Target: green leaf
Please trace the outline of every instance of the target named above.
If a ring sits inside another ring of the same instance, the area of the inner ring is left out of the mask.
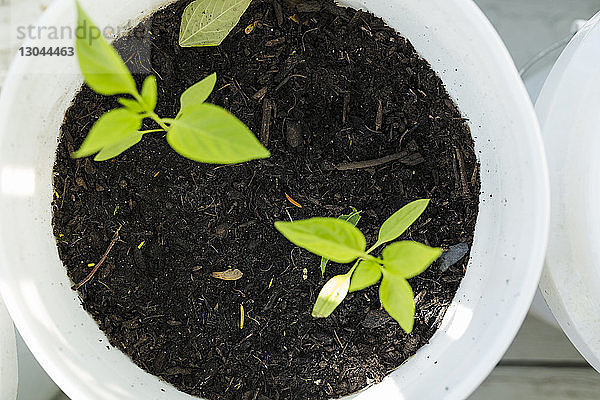
[[[190,107],[194,105],[198,105],[204,103],[212,92],[216,83],[217,76],[215,72],[199,82],[195,84],[186,90],[181,96],[180,101],[182,110]]]
[[[362,233],[350,223],[334,218],[312,218],[312,219],[290,222],[284,222],[280,221],[275,223],[275,227],[289,240],[296,245],[316,254],[327,258],[339,263],[348,263],[359,257],[365,256],[366,241]]]
[[[148,108],[148,111],[155,109],[157,102],[157,98],[158,94],[157,89],[157,80],[155,76],[151,75],[144,80],[142,89],[141,96],[145,104]]]
[[[413,329],[415,312],[414,297],[413,291],[408,282],[403,278],[397,275],[389,274],[384,271],[382,282],[379,291],[380,300],[385,310],[389,313],[391,317],[395,319],[406,333],[411,333]]]
[[[316,318],[328,318],[331,314],[344,299],[347,295],[350,284],[350,274],[341,275],[335,276],[326,283],[320,292],[313,308],[312,316]]]
[[[106,152],[103,154],[102,158],[109,153],[113,154],[118,148],[122,148],[125,143],[129,143],[133,141],[131,135],[135,134],[141,127],[142,116],[127,109],[115,109],[101,116],[91,129],[80,148],[71,155],[75,158],[85,157],[98,152],[106,148]],[[112,156],[118,155],[118,152]],[[127,147],[120,151],[124,151]]]
[[[357,226],[358,222],[360,221],[361,217],[360,213],[356,208],[352,207],[353,212],[351,214],[345,215],[341,215],[338,219],[349,222],[350,223],[354,226]],[[323,257],[321,259],[320,267],[322,274],[323,275],[324,275],[326,267],[329,261],[327,258]]]
[[[380,265],[373,261],[369,260],[362,260],[358,265],[352,276],[349,291],[350,293],[357,291],[362,290],[375,284],[381,279],[382,273]]]
[[[426,209],[430,201],[429,199],[422,199],[410,203],[396,212],[383,223],[380,229],[377,243],[373,247],[373,249],[385,243],[395,240],[407,230],[418,218]]]
[[[100,31],[93,23],[83,10],[77,1],[78,17],[78,32],[81,30],[86,33],[82,35],[77,35],[75,47],[80,67],[87,84],[96,92],[105,95],[110,95],[126,93],[131,94],[137,93],[137,89],[135,83],[131,74],[114,48],[105,40]]]
[[[179,41],[180,46],[184,47],[203,46],[215,46],[220,45],[230,32],[237,24],[251,2],[251,0],[196,0],[187,6],[183,13],[180,30]]]
[[[409,241],[401,241],[390,244],[384,249],[382,254],[386,270],[393,274],[401,276],[407,279],[411,278],[422,273],[437,259],[441,256],[442,252],[441,248],[433,248],[417,242]]]
[[[135,100],[124,98],[119,98],[118,101],[120,104],[129,110],[135,113],[139,113],[144,112],[144,108]]]
[[[183,156],[196,161],[208,163],[223,164],[229,164],[245,162],[250,160],[269,157],[270,153],[262,145],[246,125],[226,110],[213,104],[205,103],[183,109],[179,117],[172,122],[171,128],[167,134],[167,141],[173,149]]]
[[[142,134],[138,132],[134,132],[127,135],[120,141],[109,146],[104,147],[99,153],[95,156],[94,161],[104,161],[112,158],[120,154],[131,147],[138,143],[142,138]]]

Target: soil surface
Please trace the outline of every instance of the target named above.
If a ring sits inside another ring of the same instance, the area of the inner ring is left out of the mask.
[[[273,154],[270,159],[229,166],[206,165],[189,161],[171,150],[162,134],[146,135],[141,143],[109,162],[70,159],[99,115],[117,106],[115,98],[99,96],[84,86],[66,115],[54,171],[54,229],[60,255],[73,282],[80,282],[103,256],[118,229],[118,238],[97,274],[79,290],[82,303],[116,347],[127,353],[136,364],[186,392],[210,399],[325,399],[348,394],[380,381],[428,342],[438,327],[465,273],[468,255],[444,271],[439,262],[410,282],[416,294],[416,322],[414,332],[408,336],[381,308],[376,287],[350,295],[329,319],[313,319],[309,313],[321,287],[333,275],[348,271],[349,265],[330,264],[322,279],[318,257],[291,245],[273,227],[274,221],[345,214],[355,207],[363,212],[359,227],[372,245],[382,222],[400,207],[418,198],[432,198],[431,206],[403,238],[447,248],[460,243],[471,245],[478,210],[479,176],[470,130],[437,76],[407,41],[373,16],[320,1],[293,6],[272,0],[255,2],[220,47],[183,49],[178,46],[178,25],[187,0],[162,9],[136,31],[146,38],[140,48],[140,38],[125,37],[116,45],[132,70],[145,72],[135,77],[139,85],[147,74],[156,74],[159,84],[158,115],[173,117],[179,108],[178,97],[188,87],[216,70],[219,82],[209,100],[228,109],[251,127]],[[225,270],[231,265],[244,273],[238,281],[215,280],[210,273]],[[241,305],[244,311],[244,329],[240,329]],[[301,206],[292,205],[286,194]]]

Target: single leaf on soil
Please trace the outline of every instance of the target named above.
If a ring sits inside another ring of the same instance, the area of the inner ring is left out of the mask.
[[[389,274],[384,271],[382,281],[379,292],[380,300],[385,310],[389,313],[391,317],[395,319],[406,333],[411,333],[413,329],[415,312],[414,297],[413,291],[408,282],[403,278],[397,275]]]
[[[221,272],[214,272],[211,274],[213,278],[219,279],[227,281],[235,281],[240,279],[243,277],[243,273],[238,269],[228,269],[228,270]]]
[[[390,244],[384,249],[382,253],[386,271],[399,276],[408,279],[420,274],[426,270],[431,264],[441,256],[442,252],[441,248],[433,248],[417,242],[409,241],[401,241]]]
[[[338,219],[349,222],[350,223],[354,226],[357,226],[358,222],[360,221],[361,217],[360,213],[356,208],[352,207],[353,212],[347,215],[341,215]],[[323,275],[324,275],[326,267],[329,261],[327,258],[323,257],[321,259],[320,267],[322,274]]]
[[[357,258],[365,255],[366,242],[364,236],[358,229],[348,222],[340,220],[336,218],[312,218],[312,219],[290,222],[284,222],[280,221],[275,223],[275,227],[289,240],[296,245],[316,254],[327,258],[339,263],[349,263]]]
[[[352,276],[349,291],[351,293],[357,291],[362,290],[375,284],[381,279],[382,273],[380,265],[370,260],[362,260],[358,265]]]
[[[251,2],[251,0],[196,0],[187,6],[183,13],[180,30],[179,41],[180,46],[184,47],[203,46],[215,46],[220,45],[230,32],[237,24]]]
[[[331,314],[344,299],[347,295],[350,284],[351,273],[342,275],[335,276],[326,283],[320,292],[313,308],[312,316],[316,318],[328,318]]]
[[[212,92],[216,83],[217,76],[215,72],[200,81],[189,88],[181,95],[180,99],[181,111],[194,105],[198,105],[204,103]]]
[[[142,88],[141,96],[145,104],[150,110],[154,110],[156,106],[158,93],[157,90],[157,80],[155,76],[151,75],[145,79]]]
[[[209,103],[205,103],[184,108],[177,119],[173,120],[171,127],[167,135],[167,140],[171,147],[180,154],[190,159],[201,162],[220,164],[230,164],[239,163],[261,158],[268,158],[270,154],[247,127],[232,114],[220,107]]]
[[[410,203],[396,212],[383,223],[380,229],[377,243],[375,244],[374,248],[396,239],[406,231],[418,218],[426,209],[430,201],[429,199],[422,199]]]
[[[100,158],[104,158],[108,153],[113,154],[113,157],[133,145],[137,134],[141,139],[141,135],[137,132],[141,126],[142,116],[124,108],[110,111],[100,117],[98,121],[94,124],[80,148],[72,154],[72,158],[79,158],[88,156],[106,149]],[[122,149],[118,153],[114,154],[118,149]]]
[[[103,37],[100,30],[96,27],[77,1],[78,17],[78,32],[80,27],[86,34],[77,36],[75,47],[80,67],[87,84],[96,92],[105,95],[110,95],[127,93],[129,94],[138,93],[133,77],[116,51]]]

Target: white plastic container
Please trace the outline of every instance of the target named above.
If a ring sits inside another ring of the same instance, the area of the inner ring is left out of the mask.
[[[440,75],[464,116],[469,119],[481,166],[482,192],[474,243],[467,274],[439,330],[428,344],[383,382],[355,396],[362,399],[464,399],[477,387],[493,368],[511,342],[524,318],[536,288],[545,251],[548,225],[549,197],[545,162],[536,117],[526,92],[509,55],[496,33],[480,11],[470,0],[349,0],[346,4],[367,9],[382,17],[408,39]],[[18,59],[11,69],[0,103],[0,287],[13,319],[33,353],[65,393],[74,400],[192,399],[138,368],[124,354],[108,345],[106,338],[89,315],[83,310],[59,259],[51,227],[51,174],[58,133],[65,111],[82,81],[74,58],[60,57],[49,59],[32,57]],[[169,1],[153,0],[106,0],[102,2],[85,1],[83,5],[99,25],[120,26],[129,19],[138,20]],[[50,7],[40,23],[46,25],[74,25],[74,3],[70,0],[59,0]]]
[[[597,116],[600,105],[600,13],[583,26],[563,51],[546,80],[536,104],[548,156],[552,190],[551,227],[550,242],[540,286],[542,293],[561,327],[575,346],[592,366],[600,372],[600,244],[599,239],[600,199],[600,121]]]

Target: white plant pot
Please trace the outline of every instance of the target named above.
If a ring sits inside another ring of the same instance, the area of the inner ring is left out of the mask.
[[[535,114],[511,59],[496,33],[478,8],[469,0],[350,0],[346,4],[367,9],[382,17],[408,39],[440,75],[471,127],[481,165],[482,194],[473,247],[467,273],[441,327],[428,344],[382,383],[359,394],[359,399],[461,399],[467,397],[489,373],[512,341],[525,316],[537,286],[545,251],[548,226],[549,195],[544,156]],[[0,285],[8,308],[25,341],[53,379],[73,400],[192,399],[137,367],[120,351],[109,346],[106,337],[82,307],[59,259],[51,227],[52,169],[58,134],[65,112],[82,81],[74,57],[30,57],[18,59],[12,67],[0,101]],[[105,0],[97,3],[90,0],[83,4],[99,26],[119,25],[130,19],[138,20],[170,1],[152,0]],[[58,0],[48,9],[40,23],[46,26],[75,24],[74,1]]]

